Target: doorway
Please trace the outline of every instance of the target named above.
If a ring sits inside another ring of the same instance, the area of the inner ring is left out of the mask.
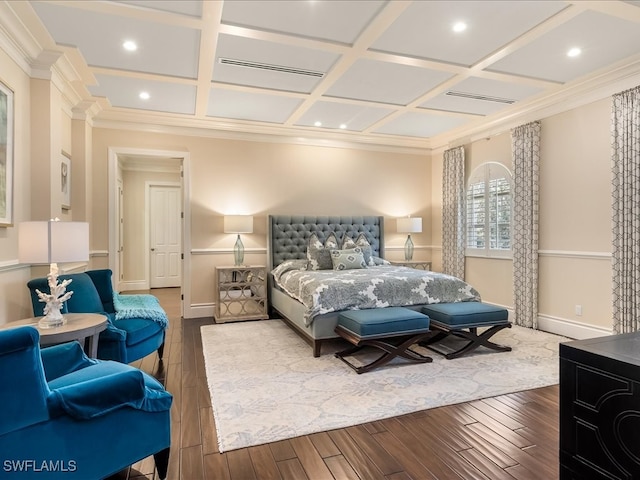
[[[189,153],[183,152],[111,147],[109,151],[109,267],[114,271],[114,287],[117,291],[142,290],[167,286],[180,287],[182,303],[182,316],[190,315],[190,256],[183,253],[190,250],[189,199]],[[164,213],[158,211],[151,205],[166,202]],[[162,232],[150,226],[162,225]]]

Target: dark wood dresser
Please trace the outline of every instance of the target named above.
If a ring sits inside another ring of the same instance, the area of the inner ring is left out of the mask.
[[[569,342],[560,345],[560,480],[577,479],[593,480],[600,479],[640,479],[640,332]]]

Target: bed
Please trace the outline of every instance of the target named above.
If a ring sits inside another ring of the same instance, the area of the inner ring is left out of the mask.
[[[477,291],[461,280],[444,274],[391,265],[384,260],[384,218],[380,216],[294,216],[278,215],[269,217],[268,251],[269,265],[268,289],[270,307],[292,328],[311,344],[315,358],[320,355],[323,341],[338,337],[335,330],[340,312],[348,309],[379,308],[390,306],[402,306],[416,310],[429,303],[465,301],[479,301],[480,297]],[[307,249],[311,238],[324,244],[332,241],[332,237],[340,245],[347,239],[365,241],[367,253],[366,268],[348,269],[339,272],[331,268],[312,271],[307,270]]]

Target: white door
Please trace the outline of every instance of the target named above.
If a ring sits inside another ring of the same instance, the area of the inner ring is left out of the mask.
[[[181,189],[177,186],[151,186],[150,188],[150,212],[149,216],[150,222],[149,228],[150,236],[150,274],[150,288],[181,287]]]

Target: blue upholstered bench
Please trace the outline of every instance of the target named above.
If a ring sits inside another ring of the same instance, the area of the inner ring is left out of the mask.
[[[337,326],[335,332],[341,337],[353,344],[353,347],[337,353],[335,355],[360,374],[385,364],[398,356],[403,358],[422,363],[432,362],[432,358],[418,353],[409,348],[413,345],[426,339],[433,334],[429,329],[430,321],[428,316],[419,312],[401,307],[389,307],[385,308],[346,311],[339,314]],[[343,357],[352,355],[367,346],[379,349],[384,352],[379,358],[367,364],[358,367]]]
[[[470,352],[481,346],[502,352],[511,351],[511,347],[493,343],[489,339],[500,330],[512,327],[508,319],[508,311],[504,308],[480,302],[460,302],[458,303],[449,303],[433,304],[423,307],[421,311],[430,317],[432,330],[439,332],[425,341],[421,342],[422,345],[444,356],[449,360]],[[450,335],[467,340],[462,347],[454,351],[445,351],[439,343]],[[477,331],[478,327],[489,327],[479,335]]]

